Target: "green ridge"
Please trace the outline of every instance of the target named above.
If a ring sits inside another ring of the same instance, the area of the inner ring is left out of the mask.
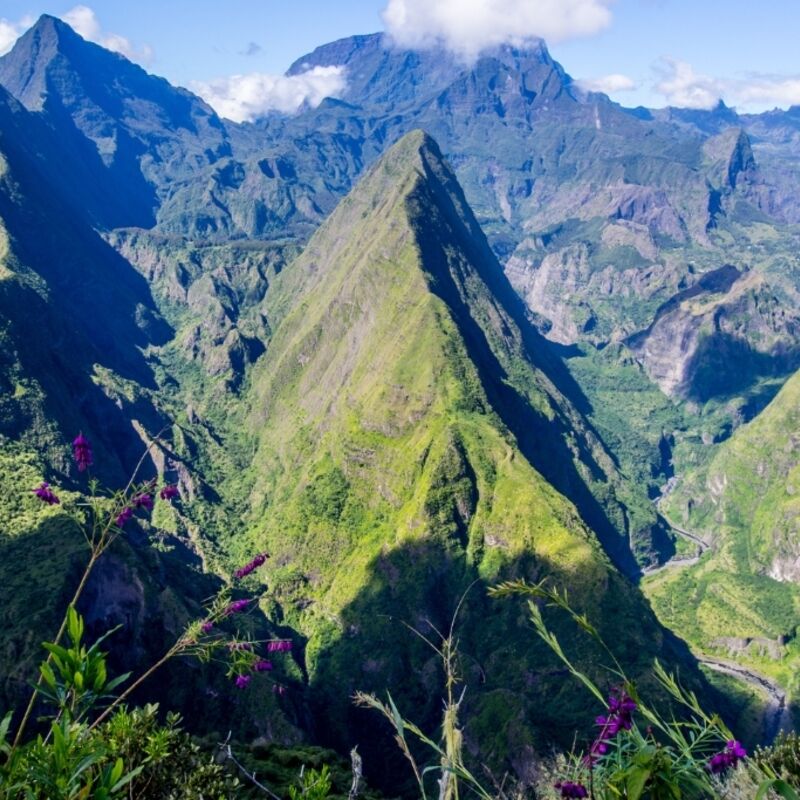
[[[557,447],[565,422],[580,417],[534,362],[527,340],[501,298],[505,282],[433,141],[416,131],[392,148],[317,233],[301,257],[275,280],[265,302],[273,337],[252,375],[248,428],[259,433],[250,479],[248,535],[233,538],[230,549],[239,556],[266,548],[271,554],[267,577],[277,601],[264,608],[306,635],[305,659],[314,701],[330,719],[327,735],[341,745],[366,723],[346,700],[353,690],[391,688],[399,703],[430,719],[439,713],[436,657],[404,626],[404,622],[432,635],[429,622],[444,630],[462,592],[475,580],[461,619],[472,736],[486,758],[513,758],[526,744],[570,735],[572,723],[592,713],[527,632],[519,610],[487,602],[484,585],[502,576],[553,577],[599,623],[621,658],[640,670],[662,646],[661,634],[638,591],[616,572],[573,505],[551,486],[521,450],[520,437],[542,463],[562,457]],[[588,430],[571,428],[559,447],[574,454],[574,478],[591,475],[583,458],[592,453]],[[600,657],[578,642],[576,653],[589,666]],[[518,415],[514,432],[505,423],[511,397]],[[369,754],[381,764],[389,751],[377,749]]]

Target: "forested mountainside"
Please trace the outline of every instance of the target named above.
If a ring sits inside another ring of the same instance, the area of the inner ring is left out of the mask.
[[[731,715],[747,687],[699,668],[696,659],[723,658],[765,674],[793,699],[797,692],[798,532],[792,504],[800,330],[798,110],[741,116],[722,105],[712,111],[627,109],[574,83],[540,40],[525,48],[498,47],[468,66],[443,51],[403,51],[376,34],[335,41],[298,60],[289,75],[317,66],[344,66],[348,88],[314,108],[240,124],[221,119],[204,101],[81,37],[62,21],[44,15],[0,61],[1,520],[4,704],[18,700],[59,605],[75,582],[82,550],[57,508],[38,509],[24,495],[41,479],[81,487],[66,444],[81,430],[93,441],[99,477],[120,486],[149,445],[144,474],[176,482],[183,502],[160,510],[108,554],[81,606],[96,631],[123,621],[126,653],[140,663],[161,647],[230,571],[258,551],[270,552],[255,626],[294,637],[299,644],[281,676],[293,694],[232,703],[236,725],[248,734],[345,746],[369,730],[370,758],[381,759],[387,741],[348,700],[354,690],[388,687],[430,723],[438,711],[438,675],[429,651],[402,625],[446,627],[463,591],[462,643],[475,663],[466,676],[474,753],[507,766],[556,742],[565,746],[589,707],[525,628],[520,608],[487,599],[486,588],[500,579],[552,577],[586,611],[630,671],[640,675],[657,655]],[[198,682],[209,681],[215,694],[191,723],[208,730],[233,695],[221,676],[197,669],[165,679],[156,696],[187,710]],[[741,719],[753,741],[763,734],[757,692]],[[577,643],[574,656],[591,671],[598,653]]]

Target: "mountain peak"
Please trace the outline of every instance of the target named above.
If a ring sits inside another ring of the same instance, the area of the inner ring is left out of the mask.
[[[347,88],[342,98],[349,103],[362,106],[377,105],[392,109],[411,103],[428,102],[455,85],[476,80],[491,87],[507,87],[507,77],[525,93],[530,85],[538,88],[549,86],[548,93],[558,91],[571,84],[571,80],[561,66],[552,59],[543,39],[532,39],[523,46],[504,44],[484,50],[472,63],[444,47],[415,49],[404,48],[394,43],[388,35],[378,33],[344,38],[319,47],[293,63],[286,74],[296,75],[315,67],[341,66],[346,68]]]
[[[51,41],[55,41],[62,37],[82,38],[70,25],[58,17],[48,14],[42,14],[33,25],[23,33],[15,44],[15,46],[28,40],[35,39],[41,42]]]
[[[146,75],[143,70],[120,55],[86,40],[64,21],[52,15],[42,14],[34,25],[19,37],[11,51],[0,59],[0,82],[21,102],[31,110],[41,110],[53,90],[59,93],[68,84],[74,84],[74,75],[87,76],[91,74],[98,85],[109,72],[127,71]],[[55,77],[55,81],[48,80],[49,75]]]

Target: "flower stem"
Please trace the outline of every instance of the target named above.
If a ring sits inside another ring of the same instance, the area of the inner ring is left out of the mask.
[[[19,744],[31,714],[43,680],[43,674],[40,670],[33,692],[24,713],[13,742],[11,751],[12,755]],[[84,589],[89,576],[100,554],[97,550],[93,550],[77,588],[67,608],[75,607]],[[54,640],[54,644],[59,645],[67,625],[67,614],[65,613],[58,631]],[[52,659],[52,653],[48,653],[45,663],[49,664]]]
[[[179,641],[169,649],[165,655],[155,663],[121,694],[113,701],[89,727],[90,732],[95,728],[121,703],[140,685],[149,677],[172,658],[179,653],[182,648],[183,641]]]

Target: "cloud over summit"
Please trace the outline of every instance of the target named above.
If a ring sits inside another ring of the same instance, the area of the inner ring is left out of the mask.
[[[610,94],[635,90],[637,86],[635,81],[624,74],[615,73],[592,79],[582,79],[577,82],[581,87],[588,91]]]
[[[129,39],[119,34],[104,31],[93,9],[85,5],[78,5],[61,15],[61,19],[72,27],[83,38],[100,45],[107,49],[125,56],[130,60],[145,64],[151,63],[153,55],[152,50],[147,44],[138,49],[132,45]]]
[[[345,69],[341,66],[317,66],[304,72],[289,76],[254,73],[230,76],[206,82],[194,82],[191,88],[212,106],[221,116],[236,122],[252,121],[272,111],[289,114],[297,111],[304,105],[315,107],[327,97],[339,97],[346,87]]]
[[[16,22],[5,18],[0,18],[0,57],[10,51],[19,36],[26,30],[34,24],[34,17],[26,16]]]
[[[553,42],[596,34],[611,23],[610,0],[389,0],[382,16],[387,33],[398,46],[423,49],[442,45],[468,59],[473,59],[483,50],[505,43],[521,44],[530,39],[540,37]]]

